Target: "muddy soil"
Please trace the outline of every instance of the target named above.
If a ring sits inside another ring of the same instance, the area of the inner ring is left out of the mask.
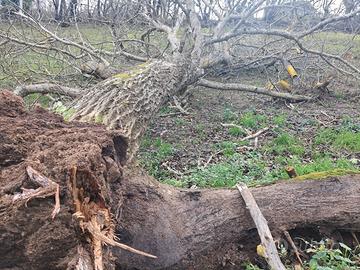
[[[122,151],[125,145],[120,136],[107,132],[104,127],[79,123],[65,123],[61,117],[49,113],[40,107],[30,112],[26,111],[21,98],[17,97],[6,91],[1,91],[0,96],[0,196],[1,200],[0,219],[0,269],[51,269],[65,269],[69,262],[74,259],[79,244],[85,241],[85,236],[79,232],[78,222],[71,216],[74,212],[73,202],[69,189],[69,169],[73,166],[77,166],[79,175],[85,175],[87,180],[96,179],[103,196],[110,207],[114,206],[114,201],[119,196],[115,194],[121,178],[121,167],[120,162],[124,157]],[[54,198],[33,199],[19,208],[6,202],[15,194],[21,192],[21,188],[37,188],[29,179],[25,170],[28,165],[60,185],[61,210],[54,220],[51,219],[51,212],[54,205]]]

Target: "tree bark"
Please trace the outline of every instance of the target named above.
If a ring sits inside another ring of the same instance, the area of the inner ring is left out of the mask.
[[[81,121],[102,123],[111,129],[118,130],[129,140],[129,144],[128,159],[132,160],[139,146],[139,140],[144,133],[149,122],[165,102],[183,87],[187,72],[180,60],[177,64],[163,61],[152,61],[136,66],[131,70],[127,72],[116,74],[101,82],[95,86],[77,100],[76,104],[73,108],[76,112],[71,119],[76,119]]]
[[[255,226],[238,191],[233,189],[200,190],[178,189],[158,183],[135,165],[125,165],[126,142],[119,132],[107,132],[103,126],[76,122],[66,123],[59,117],[39,108],[32,112],[27,112],[20,98],[4,90],[0,95],[0,193],[0,269],[74,269],[78,266],[85,264],[92,268],[92,250],[88,233],[80,229],[79,221],[75,217],[74,198],[71,191],[71,168],[77,167],[78,188],[83,199],[82,203],[108,209],[112,213],[114,230],[122,243],[157,256],[157,259],[142,257],[111,246],[103,247],[103,261],[107,269],[240,269],[241,262],[255,256],[256,245],[260,243]],[[281,236],[282,232],[302,229],[320,231],[338,229],[360,231],[360,210],[356,206],[360,200],[360,174],[323,179],[282,181],[268,186],[255,188],[251,190],[275,238]],[[60,185],[60,211],[53,220],[51,214],[54,208],[54,198],[32,198],[26,206],[12,204],[14,197],[24,188],[35,187],[25,172],[28,165]]]

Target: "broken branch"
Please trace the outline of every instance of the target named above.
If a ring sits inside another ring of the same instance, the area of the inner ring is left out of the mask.
[[[300,95],[294,95],[287,93],[278,92],[270,91],[268,89],[260,87],[235,83],[224,83],[212,81],[204,79],[201,79],[198,83],[198,85],[214,89],[223,90],[229,90],[245,92],[250,92],[284,99],[298,102],[303,101],[309,101],[313,99],[312,97]]]
[[[262,129],[261,129],[255,133],[249,135],[241,139],[241,141],[244,141],[250,139],[256,138],[262,134],[263,133],[269,130],[269,127],[267,127]]]
[[[248,188],[245,183],[240,183],[236,185],[246,205],[249,210],[251,217],[252,217],[257,229],[261,240],[261,245],[263,246],[265,253],[265,258],[271,268],[271,269],[282,270],[286,270],[285,266],[282,263],[279,256],[272,236],[266,220],[258,206],[252,194]]]

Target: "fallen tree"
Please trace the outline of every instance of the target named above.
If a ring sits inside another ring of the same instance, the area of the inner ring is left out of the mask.
[[[157,59],[151,59],[125,72],[120,72],[110,67],[107,58],[112,53],[97,49],[85,42],[77,43],[50,31],[39,22],[25,14],[21,15],[24,20],[50,38],[50,48],[63,56],[66,48],[69,56],[76,60],[86,55],[101,63],[101,67],[88,65],[84,72],[105,79],[81,92],[52,84],[35,85],[16,89],[20,95],[36,92],[48,93],[53,92],[77,97],[66,112],[74,122],[65,123],[60,116],[53,115],[39,108],[31,113],[26,112],[20,100],[7,92],[1,93],[0,114],[1,134],[3,141],[0,151],[1,181],[1,197],[0,228],[3,245],[0,249],[2,268],[25,267],[35,269],[102,269],[102,264],[107,269],[215,269],[221,266],[238,268],[241,261],[251,256],[258,241],[254,225],[237,191],[231,190],[181,190],[159,184],[139,168],[133,158],[149,122],[165,102],[199,80],[203,75],[203,69],[227,62],[228,55],[222,53],[220,43],[243,34],[238,28],[261,5],[261,1],[243,10],[239,22],[228,33],[226,25],[234,19],[234,9],[222,17],[212,36],[205,39],[192,2],[187,0],[185,5],[175,1],[182,13],[171,27],[161,18],[152,18],[142,14],[158,31],[166,33],[170,52]],[[277,184],[251,190],[275,235],[280,236],[283,230],[326,227],[359,230],[358,211],[352,207],[358,199],[358,175],[349,177]],[[257,30],[246,34],[272,35],[295,41],[306,52],[300,41],[302,35],[295,36],[284,31],[265,32]],[[266,89],[230,84],[217,84],[224,89],[265,93]],[[47,196],[56,192],[55,183],[59,185],[60,211],[52,221],[53,202]],[[44,190],[31,180],[32,169],[51,184],[51,190]],[[26,42],[3,34],[4,39],[24,46],[43,50],[45,45]],[[26,198],[28,208],[15,202],[20,197]],[[277,97],[293,100],[293,95],[275,93]],[[178,33],[182,24],[187,31],[180,38]],[[204,47],[211,46],[210,54],[206,56]],[[296,96],[297,100],[309,100],[309,97]],[[321,22],[312,32],[323,27]],[[56,48],[56,44],[62,44],[64,48]],[[324,55],[332,60],[332,55]]]
[[[112,229],[121,243],[156,256],[156,259],[140,256],[111,245],[102,246],[102,257],[106,269],[217,269],[221,267],[228,269],[239,269],[241,262],[255,255],[256,245],[260,242],[253,222],[238,191],[234,189],[200,190],[178,189],[158,183],[133,163],[127,165],[125,159],[127,142],[120,132],[107,132],[103,126],[77,122],[66,123],[60,117],[39,108],[31,112],[26,111],[20,98],[4,90],[0,95],[0,166],[1,170],[0,187],[0,269],[94,269],[92,230],[83,230],[76,209],[79,201],[83,208],[100,213],[100,209],[111,212],[110,226],[104,225],[103,229]],[[353,206],[360,200],[360,175],[349,175],[324,179],[294,180],[257,188],[251,190],[275,237],[279,238],[284,231],[309,230],[323,233],[341,229],[360,232],[359,209]],[[60,186],[60,212],[52,219],[55,200],[51,197],[30,199],[26,206],[13,203],[15,197],[20,193],[37,187],[26,174],[26,169],[30,166]],[[74,197],[74,176],[79,196]]]

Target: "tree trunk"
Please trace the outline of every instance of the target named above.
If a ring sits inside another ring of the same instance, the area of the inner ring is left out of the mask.
[[[37,11],[40,18],[42,14],[41,4],[40,6],[40,0],[37,0],[36,3]]]
[[[70,0],[69,7],[70,17],[74,19],[76,19],[77,15],[77,8],[78,4],[77,0]]]
[[[177,64],[163,61],[155,61],[142,64],[135,67],[130,71],[114,75],[93,87],[89,92],[76,101],[76,105],[73,108],[76,112],[72,118],[80,121],[93,122],[105,124],[108,128],[119,130],[129,141],[129,160],[133,160],[132,159],[139,146],[139,140],[144,133],[149,122],[164,103],[178,91],[182,87],[186,74],[184,66],[179,60]]]
[[[23,0],[19,0],[19,13],[22,14],[23,12],[23,8],[24,8],[23,4]]]
[[[135,165],[126,166],[124,156],[126,145],[124,138],[117,132],[108,133],[103,126],[77,122],[65,123],[62,118],[39,108],[32,112],[26,112],[21,99],[4,90],[0,95],[0,203],[0,269],[79,269],[79,265],[87,265],[88,269],[93,269],[92,260],[91,236],[88,231],[81,230],[79,220],[74,216],[76,203],[71,178],[76,177],[82,205],[92,205],[111,211],[114,230],[121,242],[157,256],[157,259],[147,258],[110,246],[102,246],[105,269],[239,269],[242,261],[255,255],[256,245],[260,243],[255,227],[238,191],[233,189],[200,190],[178,189],[158,183]],[[337,229],[360,231],[360,210],[356,206],[360,200],[360,175],[353,175],[317,180],[293,180],[257,188],[251,190],[275,237],[280,237],[283,230],[288,230],[331,231]],[[26,205],[14,203],[19,194],[36,189],[25,172],[28,165],[60,185],[61,210],[54,220],[50,218],[55,203],[52,197],[43,198],[33,197]],[[72,177],[72,168],[78,168]]]

